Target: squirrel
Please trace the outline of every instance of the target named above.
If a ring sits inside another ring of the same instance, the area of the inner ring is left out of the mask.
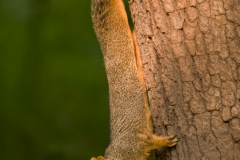
[[[178,139],[174,135],[161,137],[154,134],[150,111],[143,74],[142,63],[141,61],[138,43],[137,45],[135,30],[132,34],[129,24],[123,1],[121,0],[92,0],[92,17],[94,28],[102,50],[103,54],[109,88],[110,114],[110,143],[107,149],[106,149],[104,157],[100,156],[96,158],[91,158],[91,160],[144,160],[149,159],[151,150],[166,147],[171,147],[177,144]]]

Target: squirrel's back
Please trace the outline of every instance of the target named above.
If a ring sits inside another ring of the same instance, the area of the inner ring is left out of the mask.
[[[111,136],[111,143],[109,147],[113,145],[119,149],[123,148],[127,152],[118,152],[125,155],[133,153],[126,153],[136,147],[131,145],[140,145],[136,143],[136,134],[147,129],[146,115],[147,109],[144,103],[146,96],[145,90],[140,81],[134,50],[134,45],[132,36],[124,6],[122,0],[92,0],[92,17],[95,31],[99,40],[104,57],[105,66],[108,80],[110,96],[110,114]],[[114,145],[119,144],[119,147]],[[134,155],[128,155],[131,157]],[[107,149],[106,155],[108,153]]]

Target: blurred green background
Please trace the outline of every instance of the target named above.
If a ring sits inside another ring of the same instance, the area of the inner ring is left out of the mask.
[[[91,156],[103,155],[109,141],[108,87],[100,47],[95,36],[91,22],[90,11],[90,0],[0,0],[0,110],[0,160],[89,160]]]

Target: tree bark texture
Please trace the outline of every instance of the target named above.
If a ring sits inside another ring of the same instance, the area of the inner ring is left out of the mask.
[[[138,42],[140,46],[141,54],[145,73],[145,77],[151,109],[155,133],[158,135],[169,135],[176,134],[180,141],[173,149],[157,150],[157,160],[240,160],[240,0],[129,0],[130,8],[134,24],[136,29]]]

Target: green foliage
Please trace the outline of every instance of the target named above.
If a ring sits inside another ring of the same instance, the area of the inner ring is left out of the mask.
[[[95,36],[91,22],[90,11],[90,1],[74,0],[2,0],[0,3],[0,16],[1,20],[0,31],[0,122],[1,129],[0,136],[0,159],[5,160],[81,160],[88,159],[92,156],[102,155],[109,142],[108,93],[107,82],[100,48]]]

